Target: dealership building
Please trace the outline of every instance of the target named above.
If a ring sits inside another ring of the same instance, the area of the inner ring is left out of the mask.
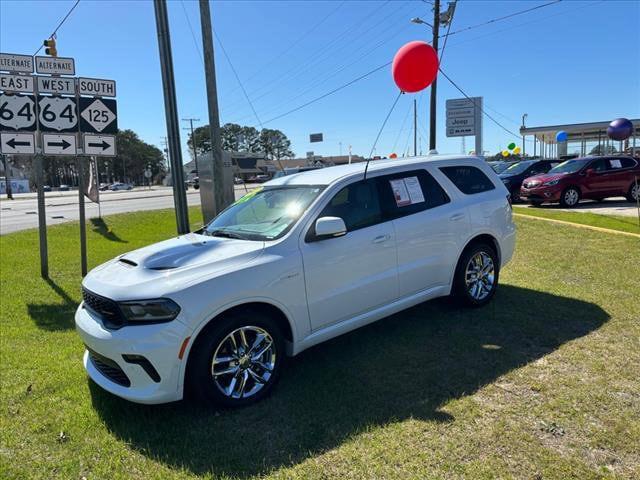
[[[597,122],[531,127],[521,127],[519,132],[522,136],[526,154],[543,158],[559,158],[566,155],[572,155],[585,156],[591,154],[605,154],[617,153],[635,156],[640,154],[640,119],[630,119],[633,125],[633,132],[631,137],[624,141],[613,141],[607,135],[607,128],[612,120]],[[556,134],[560,131],[567,132],[567,142],[556,142]]]

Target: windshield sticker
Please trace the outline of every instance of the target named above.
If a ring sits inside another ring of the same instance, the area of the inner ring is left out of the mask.
[[[610,159],[609,161],[610,163],[610,167],[613,168],[622,168],[621,160],[617,159]]]
[[[236,201],[233,205],[238,204],[248,201],[261,191],[263,190],[263,187],[258,187],[245,195]]]
[[[397,206],[400,207],[420,203],[425,201],[424,195],[421,186],[417,177],[414,176],[401,179],[390,180],[390,184],[393,191]]]

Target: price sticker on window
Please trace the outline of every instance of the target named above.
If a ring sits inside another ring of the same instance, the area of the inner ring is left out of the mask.
[[[419,180],[416,176],[399,179],[390,180],[390,184],[398,207],[401,207],[418,203],[424,202],[425,198]]]

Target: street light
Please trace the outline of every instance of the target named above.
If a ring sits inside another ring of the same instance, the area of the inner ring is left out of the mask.
[[[415,24],[423,24],[428,26],[433,29],[433,26],[427,22],[418,17],[415,17],[411,19],[411,22]]]

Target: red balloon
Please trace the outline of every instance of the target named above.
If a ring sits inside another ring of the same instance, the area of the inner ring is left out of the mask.
[[[425,42],[421,41],[413,41],[406,44],[400,48],[394,57],[392,65],[392,72],[393,78],[396,84],[403,92],[412,93],[422,90],[431,84],[435,80],[438,70],[439,64],[437,54],[433,47]]]

